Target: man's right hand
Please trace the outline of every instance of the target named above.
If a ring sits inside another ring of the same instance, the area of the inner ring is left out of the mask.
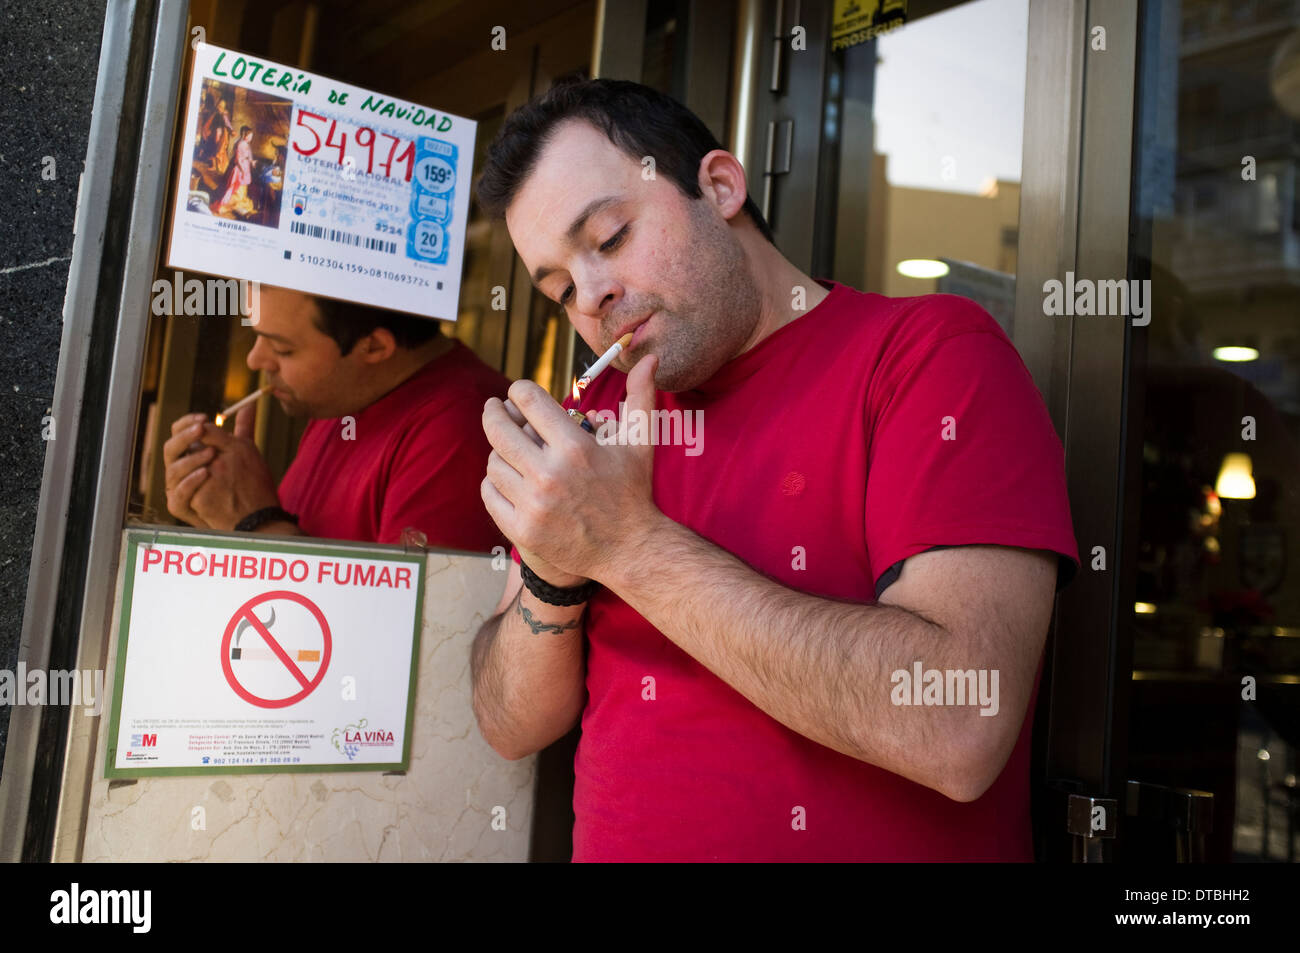
[[[190,507],[193,497],[208,475],[206,467],[216,455],[216,448],[199,444],[198,439],[207,415],[196,413],[178,418],[172,425],[172,436],[163,445],[166,495],[168,510],[175,517],[198,528],[209,528],[207,523]],[[200,448],[191,452],[194,445]]]
[[[577,576],[560,571],[534,554],[517,546],[522,562],[527,565],[532,572],[550,585],[563,588],[575,587],[590,581],[585,577]],[[519,410],[510,400],[506,399],[503,403],[507,412],[513,421],[522,427],[523,432],[533,440],[539,447],[544,445],[544,441]],[[594,411],[590,411],[587,417],[598,430],[602,421]]]

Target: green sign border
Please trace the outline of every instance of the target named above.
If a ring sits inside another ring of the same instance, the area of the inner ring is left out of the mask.
[[[408,771],[409,766],[422,626],[426,556],[406,553],[390,553],[356,547],[301,544],[285,540],[260,542],[201,534],[167,534],[141,529],[124,530],[126,542],[126,566],[121,593],[118,638],[115,656],[114,694],[105,752],[104,775],[105,779],[258,774],[366,772]],[[129,628],[137,552],[142,544],[154,545],[158,543],[189,547],[204,546],[281,554],[288,552],[317,556],[334,555],[351,555],[359,559],[383,559],[416,565],[418,582],[402,760],[396,763],[216,766],[116,768],[115,763],[118,746],[121,701],[123,697]]]

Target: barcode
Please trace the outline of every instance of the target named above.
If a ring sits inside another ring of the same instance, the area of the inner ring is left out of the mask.
[[[321,226],[307,224],[294,220],[290,225],[293,233],[363,248],[368,250],[394,254],[397,250],[397,242],[363,236],[335,229],[327,229]]]

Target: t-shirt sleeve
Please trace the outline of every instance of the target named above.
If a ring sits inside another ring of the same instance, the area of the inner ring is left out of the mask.
[[[1073,577],[1079,565],[1065,481],[1063,449],[1038,389],[1011,342],[997,331],[969,330],[934,342],[878,392],[879,408],[869,401],[869,450],[865,535],[877,597],[898,577],[903,560],[929,549],[989,543],[1058,553],[1058,590]]]
[[[482,503],[481,486],[491,448],[481,427],[482,407],[474,400],[452,402],[429,413],[403,435],[393,455],[381,505],[379,543],[400,543],[407,527],[423,533],[431,547],[456,549],[474,552],[491,552],[493,547],[509,545]]]

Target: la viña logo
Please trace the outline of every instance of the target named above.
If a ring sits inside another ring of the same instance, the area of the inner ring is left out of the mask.
[[[395,736],[391,730],[369,727],[367,719],[363,718],[342,728],[334,728],[331,739],[333,746],[349,760],[354,760],[362,747],[391,747],[395,745]]]

